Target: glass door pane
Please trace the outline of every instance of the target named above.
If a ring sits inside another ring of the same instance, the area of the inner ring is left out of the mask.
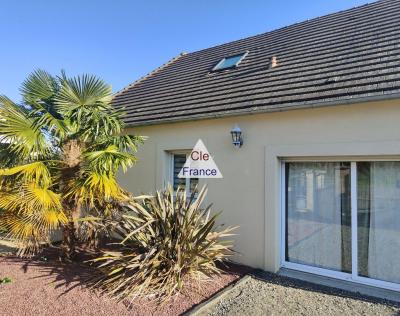
[[[362,276],[385,281],[400,283],[400,162],[357,162],[357,198],[358,210],[357,214],[358,228],[358,234],[357,238],[358,246],[358,274]]]
[[[350,190],[350,163],[332,162],[293,162],[286,165],[286,261],[296,263],[351,273],[351,213]]]

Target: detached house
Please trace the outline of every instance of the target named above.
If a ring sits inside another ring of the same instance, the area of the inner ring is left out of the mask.
[[[273,31],[187,54],[182,54],[117,93],[113,102],[116,107],[125,109],[127,126],[134,132],[149,137],[138,153],[141,162],[121,178],[122,184],[136,194],[160,189],[168,183],[184,186],[188,192],[197,184],[208,184],[208,202],[214,203],[214,209],[223,211],[221,223],[240,226],[235,238],[238,255],[235,260],[251,266],[275,272],[283,267],[400,291],[400,0],[384,0],[296,24]],[[192,148],[200,138],[204,143],[224,177],[220,179],[182,179],[177,176]]]

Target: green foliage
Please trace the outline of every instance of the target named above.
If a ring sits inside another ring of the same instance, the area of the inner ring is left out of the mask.
[[[156,295],[160,300],[165,300],[184,287],[184,281],[190,278],[203,279],[221,272],[215,263],[225,261],[232,253],[232,243],[223,239],[231,234],[235,228],[227,228],[221,231],[216,230],[216,221],[218,214],[212,216],[210,213],[211,205],[202,210],[201,206],[207,192],[206,188],[188,198],[185,192],[179,190],[174,198],[173,188],[169,188],[162,192],[157,192],[156,196],[142,196],[136,198],[128,204],[131,215],[123,215],[123,219],[116,227],[116,232],[120,239],[120,251],[105,252],[103,256],[92,261],[99,263],[99,268],[102,273],[97,286],[110,295],[119,299],[128,297],[132,298],[149,295]]]
[[[74,251],[75,240],[88,240],[88,236],[80,236],[79,233],[86,232],[81,226],[103,229],[109,226],[101,222],[108,220],[121,210],[121,203],[128,198],[128,194],[121,189],[116,180],[116,175],[119,169],[125,171],[136,162],[135,152],[138,145],[143,142],[143,137],[132,135],[122,135],[123,128],[122,113],[111,106],[111,87],[97,77],[86,75],[69,79],[63,72],[60,77],[54,77],[41,69],[32,73],[24,82],[21,89],[23,104],[17,104],[4,96],[0,96],[0,210],[0,220],[2,229],[7,231],[8,236],[18,243],[21,255],[37,253],[41,246],[48,243],[52,232],[60,228],[64,229],[64,244],[70,254]],[[94,217],[101,219],[89,224],[79,219]]]
[[[11,279],[7,277],[3,277],[5,278],[1,278],[0,281],[0,285],[3,284],[7,284],[12,283],[12,279]]]

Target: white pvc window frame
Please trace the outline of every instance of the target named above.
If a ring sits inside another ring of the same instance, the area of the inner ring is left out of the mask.
[[[400,291],[400,284],[380,280],[364,277],[358,275],[358,249],[357,236],[358,232],[357,205],[357,161],[400,161],[400,159],[356,159],[352,160],[344,159],[317,159],[292,159],[281,159],[280,169],[280,208],[281,228],[280,267],[305,272],[352,282],[396,291]],[[352,238],[351,242],[352,256],[352,272],[350,273],[343,272],[300,264],[286,261],[286,182],[285,165],[289,162],[300,162],[298,161],[307,162],[332,161],[337,162],[350,162],[351,166],[350,172],[351,208],[351,234]]]
[[[167,154],[169,154],[169,171],[168,176],[169,180],[168,181],[172,186],[173,188],[174,184],[174,155],[185,155],[187,160],[191,152],[191,150],[178,150],[176,151],[171,151]],[[191,196],[190,183],[191,178],[185,178],[185,188],[186,196],[189,197]],[[174,192],[174,196],[176,194],[175,190]]]

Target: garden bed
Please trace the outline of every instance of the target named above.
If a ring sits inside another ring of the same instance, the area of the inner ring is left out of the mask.
[[[129,301],[117,302],[90,289],[88,280],[92,274],[91,267],[78,263],[67,264],[61,263],[55,259],[48,259],[44,257],[31,260],[9,257],[0,257],[0,278],[7,277],[11,279],[11,283],[0,285],[0,302],[1,314],[8,315],[179,315],[189,310],[194,306],[204,301],[251,270],[242,266],[232,265],[226,268],[224,274],[204,283],[191,282],[187,284],[183,292],[177,295],[164,305],[160,306],[153,301],[136,301],[131,304]]]

